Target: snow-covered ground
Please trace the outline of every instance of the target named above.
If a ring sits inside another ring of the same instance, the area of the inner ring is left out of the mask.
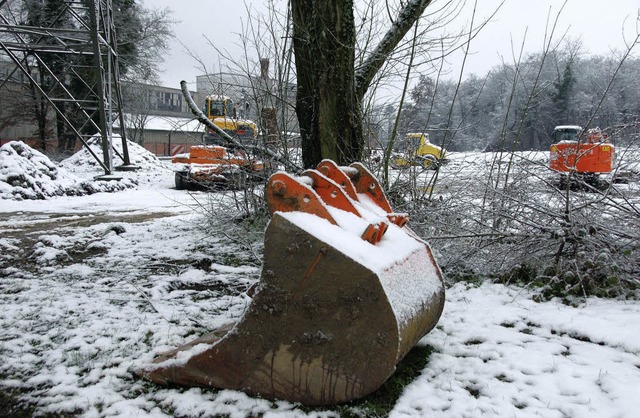
[[[140,150],[135,150],[136,163],[144,168],[136,173],[123,173],[125,186],[121,191],[65,196],[52,192],[46,200],[31,200],[0,181],[0,289],[2,333],[0,337],[0,391],[5,393],[0,411],[9,416],[17,401],[30,404],[21,410],[36,414],[70,414],[90,417],[107,416],[264,416],[269,417],[338,416],[345,407],[307,408],[287,402],[272,402],[233,391],[159,387],[137,378],[130,370],[150,362],[155,355],[189,341],[203,333],[240,317],[250,300],[244,293],[259,277],[260,269],[250,253],[225,239],[224,232],[203,227],[202,211],[210,201],[206,193],[191,194],[174,189],[171,167]],[[476,286],[459,283],[447,289],[447,300],[441,322],[420,343],[434,349],[422,373],[406,387],[389,416],[460,417],[494,416],[595,417],[637,417],[640,410],[640,302],[592,299],[573,307],[558,302],[534,303],[528,290],[487,283]],[[18,174],[39,184],[39,190],[57,190],[62,177],[68,190],[100,173],[87,156],[76,156],[56,168],[36,154],[29,159],[40,163],[40,172],[60,170],[54,178],[40,176],[15,163],[0,175]],[[0,167],[10,166],[2,158],[0,153]]]

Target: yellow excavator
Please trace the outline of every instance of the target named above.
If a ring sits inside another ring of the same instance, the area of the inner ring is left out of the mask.
[[[191,146],[188,153],[173,156],[172,161],[176,165],[175,174],[175,181],[176,189],[211,189],[219,187],[243,188],[247,181],[254,177],[259,179],[265,168],[265,164],[259,159],[251,158],[247,152],[247,147],[256,147],[258,130],[257,126],[253,121],[237,117],[237,110],[234,105],[232,99],[226,96],[213,94],[206,97],[203,109],[198,109],[190,96],[185,95],[186,100],[194,113],[205,126],[204,145]]]
[[[247,119],[238,118],[238,112],[232,99],[227,96],[213,94],[206,97],[204,107],[205,114],[210,121],[230,136],[242,142],[249,142],[254,143],[257,137],[258,131],[257,125],[252,121]],[[224,141],[220,134],[213,129],[208,129],[204,136],[204,141],[206,145],[225,145]]]
[[[436,169],[446,161],[446,150],[430,142],[429,133],[419,132],[406,133],[404,138],[400,141],[400,147],[403,152],[394,153],[391,158],[391,163],[394,168],[407,168],[411,166],[421,166],[427,169]]]

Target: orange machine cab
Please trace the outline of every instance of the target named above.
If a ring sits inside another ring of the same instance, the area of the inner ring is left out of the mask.
[[[599,128],[589,129],[586,136],[581,136],[582,132],[582,128],[578,126],[557,126],[554,130],[554,142],[551,146],[550,151],[550,169],[562,172],[568,172],[574,169],[579,173],[606,173],[611,172],[614,158],[614,146],[608,142],[607,136],[603,134]]]

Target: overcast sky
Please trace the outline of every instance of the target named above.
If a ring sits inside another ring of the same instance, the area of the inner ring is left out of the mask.
[[[242,1],[162,0],[142,0],[146,7],[173,9],[173,18],[179,21],[174,27],[175,39],[163,65],[162,81],[164,85],[179,88],[179,82],[183,79],[194,84],[196,75],[202,74],[201,66],[188,54],[180,43],[187,45],[205,61],[207,69],[218,69],[218,56],[205,39],[204,34],[215,43],[218,48],[226,49],[240,57],[241,48],[237,46],[241,23],[248,20],[247,9]],[[511,42],[519,48],[526,32],[526,50],[530,52],[540,51],[543,45],[544,28],[550,8],[553,17],[558,13],[564,0],[506,0],[505,4],[492,21],[471,44],[472,54],[467,61],[466,73],[484,74],[494,65],[499,64],[502,56],[511,62]],[[569,37],[582,39],[585,52],[596,54],[606,54],[612,49],[624,49],[622,27],[626,27],[626,37],[631,38],[635,35],[637,14],[640,9],[640,0],[569,0],[560,17],[557,34],[567,32]],[[479,17],[487,17],[501,0],[480,0],[478,7]],[[264,10],[262,0],[246,2],[255,10]],[[466,0],[469,17],[473,6],[473,0]],[[284,8],[287,0],[279,0]],[[640,53],[640,45],[635,55]]]

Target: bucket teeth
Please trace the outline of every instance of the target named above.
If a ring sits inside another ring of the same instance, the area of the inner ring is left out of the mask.
[[[371,183],[364,166],[339,167],[325,159],[318,168],[296,178],[285,173],[275,173],[265,187],[272,217],[265,234],[265,253],[260,285],[254,288],[253,300],[242,318],[233,326],[217,330],[159,357],[139,374],[154,382],[233,389],[272,399],[282,399],[312,405],[334,404],[359,398],[376,390],[394,371],[396,365],[411,348],[436,325],[444,306],[444,290],[441,274],[428,246],[406,227],[407,215],[393,213],[384,195],[369,194]]]

